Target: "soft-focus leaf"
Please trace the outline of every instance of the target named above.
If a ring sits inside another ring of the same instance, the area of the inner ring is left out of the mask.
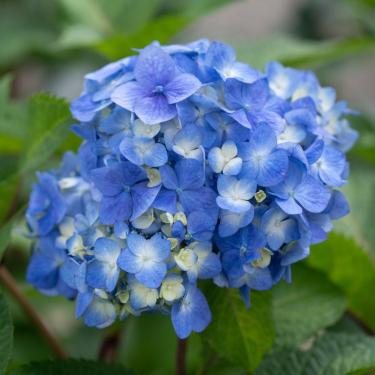
[[[375,283],[375,267],[366,253],[362,248],[358,246],[354,240],[346,237],[337,233],[331,233],[327,241],[312,248],[311,254],[307,261],[309,265],[324,272],[330,279],[334,283],[340,287],[345,293],[348,298],[348,306],[355,314],[373,329],[375,329],[375,299],[371,296]]]
[[[6,300],[4,296],[0,290],[0,374],[3,374],[6,368],[11,356],[13,343],[13,326],[11,314]]]
[[[273,353],[267,356],[255,373],[255,375],[273,375],[277,374],[290,375],[345,375],[357,370],[366,369],[372,369],[375,365],[375,338],[361,335],[355,335],[335,333],[327,333],[321,337],[317,338],[312,348],[304,352],[296,350],[295,351],[283,350]]]
[[[70,19],[73,24],[78,24],[85,25],[92,29],[104,34],[112,31],[112,26],[109,19],[106,17],[105,13],[102,8],[97,1],[93,0],[82,0],[78,1],[74,0],[59,0],[59,2],[67,14],[67,18]]]
[[[118,364],[106,364],[102,362],[98,362],[85,360],[68,360],[66,361],[59,360],[55,361],[36,362],[25,365],[11,372],[11,375],[88,375],[131,375],[134,373]]]
[[[322,274],[301,265],[296,265],[293,269],[293,280],[292,284],[280,283],[273,289],[273,308],[275,320],[275,324],[276,336],[274,345],[278,347],[296,347],[318,331],[336,322],[344,312],[346,305],[346,299],[342,292],[335,286]]]
[[[247,42],[235,42],[233,43],[238,53],[238,59],[262,69],[268,62],[276,60],[287,65],[296,67],[311,68],[339,59],[375,48],[375,40],[371,38],[369,39],[364,39],[341,41],[315,41],[298,39],[288,36],[275,36],[271,38]]]
[[[0,22],[0,67],[8,66],[20,60],[30,53],[36,51],[45,50],[54,39],[57,34],[57,14],[55,5],[55,1],[47,0],[15,0],[11,1],[1,1]]]
[[[143,47],[154,40],[157,40],[162,43],[168,42],[173,35],[186,24],[186,18],[166,16],[164,17],[160,17],[154,21],[149,23],[136,33],[127,35],[127,34],[120,33],[103,40],[95,46],[95,49],[102,53],[110,59],[113,60],[119,59],[129,54],[134,54],[133,48],[139,48]]]
[[[7,75],[0,79],[0,147],[1,153],[5,153],[19,151],[22,145],[21,139],[24,139],[26,126],[25,122],[26,114],[26,107],[24,103],[18,102],[14,102],[9,100],[11,81],[11,75]]]
[[[360,247],[368,253],[375,265],[375,234],[373,222],[375,202],[375,167],[368,163],[362,160],[353,160],[351,164],[351,171],[349,183],[342,189],[349,202],[351,210],[350,214],[337,222],[335,226],[335,230],[345,235],[350,236],[355,240]]]
[[[21,172],[34,170],[40,166],[43,162],[47,161],[50,157],[62,144],[70,132],[69,122],[72,122],[68,103],[64,99],[51,96],[47,94],[37,94],[30,101],[30,122],[28,126],[29,141],[28,141],[24,156],[24,160],[21,164]]]
[[[244,303],[241,299],[237,290],[217,288],[212,288],[211,292],[208,296],[213,318],[212,322],[203,334],[205,339],[220,356],[234,363],[241,365],[249,371],[253,371],[259,364],[266,351],[271,347],[274,335],[274,329],[272,317],[272,305],[270,292],[252,292],[251,297],[251,308],[247,310]]]

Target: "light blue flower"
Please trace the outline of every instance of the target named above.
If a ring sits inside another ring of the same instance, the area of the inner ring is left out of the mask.
[[[151,288],[147,287],[142,283],[138,281],[135,277],[130,276],[128,281],[130,297],[129,298],[129,302],[133,309],[138,310],[149,308],[153,308],[156,304],[157,300],[159,297],[159,293],[157,288]]]
[[[137,234],[131,233],[127,239],[127,247],[121,254],[117,262],[121,269],[134,275],[137,280],[145,286],[149,288],[158,288],[166,275],[167,269],[165,261],[168,257],[170,253],[170,242],[162,238],[160,234],[156,234],[148,240],[145,238]]]
[[[119,147],[121,154],[127,159],[134,164],[139,166],[144,165],[151,167],[159,167],[163,165],[167,162],[168,158],[167,152],[164,145],[157,143],[152,139],[139,138],[133,137],[125,137],[122,141]]]
[[[221,148],[215,147],[211,149],[208,155],[208,162],[212,169],[216,173],[221,173],[228,175],[237,175],[241,171],[242,165],[242,159],[236,156],[238,152],[236,144],[232,141],[226,141]]]
[[[250,141],[239,145],[239,154],[244,163],[242,174],[251,179],[255,179],[258,185],[264,186],[266,187],[275,185],[283,180],[287,172],[288,166],[288,156],[285,150],[277,148],[277,140],[273,131],[267,125],[262,125],[255,130],[252,135]]]
[[[232,176],[223,175],[219,175],[217,183],[217,187],[219,195],[216,199],[218,206],[223,209],[236,213],[244,213],[248,211],[253,209],[253,207],[249,200],[255,195],[256,189],[256,184],[254,180],[249,179],[245,177],[240,179]]]
[[[148,124],[155,124],[169,120],[176,116],[176,103],[177,103],[187,98],[197,91],[201,84],[198,79],[192,75],[184,73],[179,73],[172,58],[159,47],[150,45],[143,50],[137,60],[134,70],[134,74],[136,81],[129,82],[117,88],[113,93],[111,97],[112,101],[124,108],[134,112],[144,122]]]
[[[275,196],[275,201],[284,212],[288,214],[302,214],[304,208],[307,212],[317,213],[322,212],[327,206],[330,199],[330,192],[323,184],[313,177],[305,172],[303,164],[296,161],[290,162],[288,171],[285,180],[279,184],[273,187],[268,191]]]
[[[299,234],[297,222],[292,218],[291,218],[280,209],[277,207],[273,207],[266,211],[262,217],[261,222],[261,227],[262,231],[266,234],[268,246],[273,250],[278,250],[284,243],[288,243],[299,238]]]
[[[235,78],[242,81],[250,83],[254,81],[259,77],[259,73],[248,65],[244,63],[238,62],[236,60],[236,54],[233,48],[230,46],[220,42],[212,42],[209,47],[206,54],[205,63],[210,66],[213,67],[223,80],[230,78]]]
[[[117,260],[121,251],[121,247],[116,241],[106,238],[100,238],[95,242],[94,253],[94,259],[87,264],[87,284],[93,288],[97,288],[106,290],[111,293],[115,288],[119,277],[120,271],[117,265]]]
[[[188,284],[185,288],[185,294],[181,301],[174,303],[172,307],[172,322],[177,335],[179,338],[183,339],[189,336],[192,331],[197,332],[202,332],[207,327],[211,320],[211,313],[207,302],[201,291],[193,284]]]

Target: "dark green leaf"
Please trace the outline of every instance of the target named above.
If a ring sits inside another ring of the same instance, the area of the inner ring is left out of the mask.
[[[0,374],[3,374],[6,368],[11,356],[13,343],[13,326],[11,314],[6,300],[4,296],[0,290]]]
[[[275,324],[276,336],[274,345],[278,347],[296,347],[318,331],[336,322],[342,315],[346,307],[346,299],[342,292],[335,286],[322,274],[302,265],[296,265],[293,269],[293,280],[292,284],[280,283],[273,289],[273,308],[275,320]]]
[[[370,296],[375,284],[375,267],[366,253],[362,248],[358,246],[354,240],[346,237],[337,233],[331,233],[327,241],[312,248],[310,256],[308,259],[308,264],[315,268],[325,272],[332,282],[339,286],[345,293],[348,299],[349,308],[361,319],[365,321],[372,329],[375,329],[375,299]]]
[[[239,295],[238,290],[219,288],[212,288],[211,292],[208,296],[209,302],[212,312],[213,320],[209,327],[204,331],[203,336],[215,351],[222,357],[234,363],[239,364],[249,371],[253,371],[259,364],[266,351],[271,347],[274,335],[274,329],[272,317],[272,309],[271,296],[270,292],[252,292],[251,297],[251,308],[247,310]]]
[[[304,352],[296,350],[295,351],[285,350],[275,352],[267,356],[255,373],[255,375],[273,375],[277,374],[288,375],[345,375],[363,369],[372,369],[375,365],[375,338],[361,335],[356,335],[333,333],[328,333],[317,339],[312,348]]]
[[[110,375],[132,375],[133,373],[122,366],[117,364],[107,364],[99,362],[84,360],[69,360],[65,361],[60,360],[56,361],[50,361],[30,363],[19,368],[11,372],[11,375]]]

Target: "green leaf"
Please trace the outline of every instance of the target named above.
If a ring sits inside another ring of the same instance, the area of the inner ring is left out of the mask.
[[[61,360],[54,361],[36,362],[25,365],[11,372],[10,375],[88,375],[132,375],[133,373],[122,366],[118,364],[106,364],[102,362],[98,362],[86,360],[69,360],[65,361]]]
[[[21,163],[21,173],[36,170],[42,163],[48,161],[53,154],[63,143],[67,138],[70,133],[70,125],[72,121],[69,108],[69,104],[64,99],[46,94],[37,94],[31,98],[29,108],[29,114],[30,122],[28,125],[28,140],[23,159]]]
[[[0,290],[0,374],[3,374],[7,366],[10,359],[12,353],[13,341],[13,326],[11,314],[8,304],[4,296]]]
[[[246,62],[258,68],[262,69],[270,61],[276,60],[290,66],[310,68],[314,67],[349,56],[357,55],[358,53],[367,51],[375,48],[375,39],[371,38],[367,39],[350,40],[342,41],[321,41],[303,40],[284,35],[250,42],[240,42],[234,41],[233,43],[238,53],[238,59]]]
[[[203,336],[214,350],[222,357],[234,363],[239,364],[249,371],[253,371],[259,364],[264,354],[272,345],[274,334],[274,329],[272,317],[272,309],[271,296],[270,292],[260,292],[252,291],[251,296],[251,308],[247,310],[244,303],[241,299],[237,290],[221,288],[212,288],[211,292],[208,296],[209,304],[212,311],[213,320],[209,326],[203,334]]]
[[[357,243],[369,256],[375,265],[375,232],[373,228],[373,222],[375,202],[375,167],[370,164],[363,161],[354,159],[351,164],[351,173],[349,183],[342,189],[349,202],[351,210],[350,214],[337,222],[335,225],[335,230],[345,235],[353,238]]]
[[[103,34],[108,33],[113,31],[112,26],[110,22],[102,8],[97,1],[93,0],[82,0],[78,1],[74,0],[59,0],[59,2],[66,13],[69,20],[74,24],[84,25],[98,32]]]
[[[9,74],[0,79],[0,147],[1,153],[15,152],[20,150],[22,145],[22,140],[25,136],[26,122],[26,107],[24,103],[20,102],[14,102],[9,100],[11,83],[12,78]]]
[[[344,291],[348,299],[348,306],[354,313],[374,330],[375,328],[375,299],[369,295],[375,284],[375,267],[364,250],[356,244],[354,240],[346,237],[337,233],[331,233],[327,241],[312,248],[310,256],[307,261],[309,265],[324,272],[330,279],[334,283]]]
[[[172,36],[186,24],[186,19],[181,17],[171,16],[163,16],[149,23],[136,33],[129,34],[120,33],[103,40],[94,47],[94,49],[100,52],[110,59],[113,60],[119,59],[129,54],[133,54],[132,49],[136,47],[139,48],[143,47],[154,40],[158,40],[162,43],[168,42]]]
[[[346,306],[346,299],[341,290],[331,283],[326,276],[303,265],[299,264],[293,267],[293,280],[292,284],[280,283],[273,289],[273,309],[275,320],[275,324],[276,336],[274,346],[279,347],[296,347],[320,330],[335,323],[341,317],[345,310]]]
[[[255,375],[273,375],[277,374],[288,375],[345,375],[355,371],[374,368],[375,364],[375,338],[366,336],[335,333],[327,333],[317,339],[312,348],[305,352],[297,350],[293,351],[287,350],[282,350],[271,354],[267,356],[255,373]]]

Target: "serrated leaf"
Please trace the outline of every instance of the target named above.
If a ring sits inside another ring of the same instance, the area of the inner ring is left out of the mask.
[[[375,267],[366,253],[354,240],[337,233],[331,233],[327,241],[323,243],[313,247],[308,262],[309,265],[324,272],[329,278],[334,283],[344,291],[348,299],[348,306],[355,314],[373,329],[375,329],[375,300],[370,294],[374,287],[375,283]]]
[[[356,335],[333,333],[328,333],[316,339],[311,349],[305,352],[297,350],[293,351],[287,350],[282,350],[271,354],[267,356],[255,373],[255,375],[273,375],[277,374],[290,375],[345,375],[358,370],[375,368],[375,338],[361,335]]]
[[[241,299],[237,290],[221,288],[213,288],[208,296],[209,304],[211,308],[213,319],[208,328],[204,331],[203,336],[214,350],[222,357],[234,363],[239,364],[249,371],[253,371],[259,364],[264,354],[272,345],[274,334],[274,329],[272,317],[272,309],[271,296],[270,292],[252,292],[251,297],[251,308],[247,310],[244,303]]]
[[[25,133],[25,128],[26,108],[23,102],[14,102],[9,100],[11,83],[11,75],[3,76],[0,81],[0,146],[1,153],[15,152],[20,150]]]
[[[118,364],[107,364],[100,362],[85,360],[58,360],[56,361],[48,361],[31,363],[20,367],[9,374],[14,375],[88,375],[134,375],[131,371]]]
[[[341,317],[345,310],[346,306],[346,299],[341,290],[331,283],[324,275],[305,266],[298,264],[293,267],[293,280],[292,284],[280,283],[273,289],[273,309],[275,320],[275,326],[276,334],[274,347],[296,347],[318,331],[335,323]]]
[[[21,166],[21,172],[24,172],[36,169],[44,162],[48,160],[53,153],[58,149],[67,137],[70,132],[69,125],[72,121],[68,104],[66,100],[46,94],[37,94],[31,98],[29,106],[29,114],[30,122],[28,125],[28,131],[29,139]]]
[[[12,353],[13,341],[13,326],[11,314],[8,304],[4,296],[0,290],[0,374],[3,374],[7,366],[10,359]]]

